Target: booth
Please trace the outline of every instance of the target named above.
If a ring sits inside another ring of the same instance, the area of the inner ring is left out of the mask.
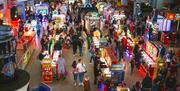
[[[59,14],[57,10],[56,10],[54,11],[53,12],[52,18],[55,22],[56,28],[58,28],[59,29],[64,27],[66,22],[66,15],[63,13]]]
[[[141,71],[143,76],[145,76],[147,71],[148,72],[149,72],[151,78],[154,79],[156,76],[156,74],[157,70],[156,72],[157,68],[157,61],[156,63],[158,56],[158,49],[154,44],[150,42],[146,42],[145,46],[144,47],[144,51],[142,51],[143,60],[141,65],[139,71]]]
[[[89,31],[92,30],[93,30],[94,27],[99,28],[100,28],[100,19],[101,15],[99,13],[95,12],[88,12],[85,16],[85,29]]]
[[[114,11],[114,8],[113,10],[112,5],[109,5],[105,6],[103,10],[104,12],[103,11],[103,16],[104,16],[106,21],[109,22],[111,17],[112,17],[112,15]]]
[[[52,55],[49,54],[48,51],[44,51],[44,53],[43,53],[45,56],[43,60],[41,62],[42,76],[42,81],[46,83],[52,83],[53,79],[53,77],[56,77],[58,69],[57,71],[57,64],[58,58],[60,54],[60,51],[56,51],[54,50]]]
[[[96,4],[96,8],[97,8],[99,13],[102,14],[103,14],[103,9],[106,5],[106,3],[104,2],[99,2]]]

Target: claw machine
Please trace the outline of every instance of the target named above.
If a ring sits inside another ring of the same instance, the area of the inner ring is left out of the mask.
[[[45,83],[52,83],[53,79],[53,78],[52,63],[51,65],[52,61],[51,63],[52,59],[48,58],[45,58],[45,60],[44,58],[42,62],[41,60],[42,74],[42,81]]]

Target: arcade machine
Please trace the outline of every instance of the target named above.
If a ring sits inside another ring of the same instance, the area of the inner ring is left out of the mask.
[[[52,83],[53,79],[53,74],[52,71],[53,73],[52,68],[51,64],[52,66],[51,62],[52,63],[51,61],[53,61],[49,58],[45,58],[45,60],[44,58],[42,62],[41,60],[42,74],[42,81],[45,83]]]
[[[157,63],[158,53],[158,49],[154,44],[150,42],[146,42],[145,46],[144,47],[144,51],[142,51],[143,60],[141,66],[139,70],[143,75],[144,77],[146,74],[146,72],[149,72],[151,78],[154,79],[156,77]]]
[[[111,71],[111,80],[110,87],[112,91],[114,91],[118,85],[119,84],[123,82],[124,80],[124,76],[125,74],[124,69],[124,65],[122,64],[114,64],[113,66],[112,64]]]
[[[39,18],[37,19],[41,18],[39,16],[41,13],[42,17],[42,24],[44,28],[47,28],[48,24],[49,12],[49,4],[44,3],[42,4],[38,4],[34,5],[36,6],[36,13]]]
[[[6,25],[0,25],[0,57],[0,85],[1,91],[20,91],[20,89],[23,89],[23,91],[27,91],[28,89],[29,82],[30,78],[30,76],[26,71],[16,68],[19,67],[16,63],[16,41],[13,35],[13,32],[11,27]]]
[[[52,18],[55,22],[56,28],[59,28],[57,29],[62,28],[65,26],[66,19],[66,15],[63,13],[59,13],[58,10],[54,10],[53,13]]]

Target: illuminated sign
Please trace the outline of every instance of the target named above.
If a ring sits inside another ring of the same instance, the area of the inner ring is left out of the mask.
[[[170,20],[174,20],[175,18],[175,14],[167,13],[167,19]]]
[[[180,20],[180,14],[176,14],[175,17],[176,20]]]
[[[0,19],[4,18],[3,17],[3,13],[0,12]]]

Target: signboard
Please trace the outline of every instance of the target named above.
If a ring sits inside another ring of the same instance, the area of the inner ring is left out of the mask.
[[[176,14],[175,16],[175,20],[180,20],[180,14]]]
[[[38,14],[47,15],[49,13],[49,9],[48,11],[49,6],[45,4],[41,4],[43,5],[36,5],[36,13]]]

